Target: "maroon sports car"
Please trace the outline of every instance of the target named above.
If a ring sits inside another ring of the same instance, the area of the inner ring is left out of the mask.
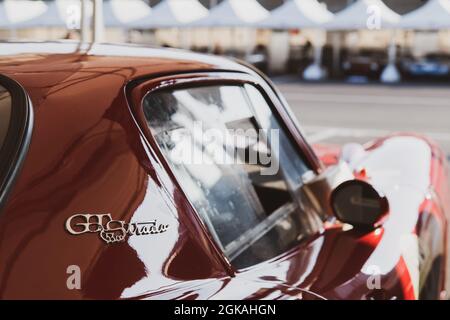
[[[283,98],[270,81],[257,71],[241,63],[215,57],[174,50],[129,46],[49,42],[45,43],[0,43],[0,297],[4,299],[399,299],[446,299],[449,293],[448,228],[450,198],[446,157],[433,142],[413,134],[396,134],[378,139],[363,146],[350,144],[343,147],[308,144]]]

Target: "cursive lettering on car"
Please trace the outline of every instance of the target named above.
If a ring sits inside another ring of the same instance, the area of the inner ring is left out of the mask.
[[[68,218],[65,223],[65,229],[72,235],[79,235],[87,233],[98,233],[100,238],[107,243],[115,243],[124,242],[127,236],[134,235],[138,236],[147,235],[154,235],[163,233],[167,231],[170,225],[165,224],[158,224],[157,219],[144,222],[136,222],[128,223],[122,220],[114,220],[111,214],[75,214]]]

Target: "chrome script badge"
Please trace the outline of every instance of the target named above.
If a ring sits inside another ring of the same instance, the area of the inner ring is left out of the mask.
[[[120,220],[113,220],[111,214],[76,214],[66,219],[65,227],[68,232],[73,235],[79,235],[87,233],[99,233],[99,237],[107,243],[113,243],[124,242],[127,235],[134,235],[138,236],[145,235],[153,235],[163,233],[167,231],[169,226],[162,224],[158,224],[156,220],[145,222],[138,222],[130,223]]]

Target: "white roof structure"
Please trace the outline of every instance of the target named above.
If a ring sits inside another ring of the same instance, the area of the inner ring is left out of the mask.
[[[80,27],[81,13],[81,0],[54,0],[49,2],[22,0],[5,0],[5,2],[0,2],[0,27],[18,28],[53,27],[62,27],[70,29],[76,29]],[[151,8],[142,0],[105,0],[103,9],[104,21],[106,27],[125,27],[134,21],[144,18],[151,14]],[[88,2],[88,12],[92,12],[92,2]]]
[[[44,4],[44,10],[34,17],[15,25],[18,28],[49,27],[63,27],[71,29],[79,28],[81,16],[81,0],[55,0]],[[33,4],[27,4],[27,8],[23,10],[34,11]],[[36,2],[34,1],[26,1],[29,2]]]
[[[314,28],[332,20],[334,15],[329,11],[328,11],[324,5],[315,0],[289,0],[289,1],[272,11],[268,18],[254,25],[261,28],[280,29],[295,29]]]
[[[103,8],[103,14],[105,27],[114,27],[119,28],[126,27],[135,22],[141,19],[150,17],[152,9],[142,0],[105,0]]]
[[[5,6],[4,2],[0,2],[0,28],[10,27],[11,22],[9,21],[7,12]]]
[[[141,29],[148,29],[167,28],[184,26],[188,24],[208,16],[208,10],[197,0],[165,0],[153,8],[152,13],[148,16],[133,22],[128,25],[131,27]]]
[[[395,28],[402,17],[387,6],[380,0],[359,0],[357,1],[335,15],[334,19],[329,22],[324,24],[324,27],[329,30],[356,30],[363,29],[374,30]]]
[[[6,0],[0,3],[0,28],[12,29],[13,28],[21,28],[22,24],[41,15],[45,12],[47,8],[46,4],[42,1],[16,0]]]
[[[251,26],[260,21],[264,20],[269,16],[269,12],[255,0],[224,0],[224,1],[209,11],[209,16],[194,23],[191,25],[198,27],[234,27]]]
[[[446,29],[450,28],[450,0],[430,0],[419,8],[403,16],[398,26],[400,28],[406,29],[423,30],[433,30]]]

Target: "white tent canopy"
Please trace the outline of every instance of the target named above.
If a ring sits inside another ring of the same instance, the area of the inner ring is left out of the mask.
[[[193,26],[202,27],[237,27],[250,26],[258,22],[263,20],[269,16],[269,12],[255,0],[224,0],[222,3],[211,9],[207,17],[192,24]]]
[[[372,30],[393,28],[397,25],[401,18],[402,17],[388,7],[380,0],[358,0],[358,1],[339,12],[335,15],[334,19],[329,22],[324,24],[324,27],[329,30],[354,30],[367,29]]]
[[[62,27],[72,29],[80,28],[81,12],[81,0],[54,0],[49,2],[22,0],[7,0],[4,2],[0,2],[0,27],[5,26],[18,29],[23,28],[46,27]],[[142,0],[106,0],[104,3],[104,22],[106,27],[125,27],[134,21],[151,15],[151,8]],[[87,11],[92,13],[92,2],[87,3],[91,8]]]
[[[103,13],[104,19],[104,23],[106,27],[118,27],[116,28],[126,27],[139,20],[148,18],[151,14],[151,8],[144,1],[140,0],[105,0],[104,3]]]
[[[49,27],[62,27],[72,29],[79,28],[81,16],[81,0],[55,0],[44,4],[45,10],[38,15],[21,23],[16,27],[20,28]],[[33,10],[32,5],[30,5],[27,10]]]
[[[266,19],[254,25],[261,28],[280,29],[292,29],[315,28],[329,21],[333,18],[333,14],[327,10],[325,6],[316,0],[290,0],[273,11],[272,11],[270,16]]]
[[[398,26],[400,28],[406,29],[423,30],[436,30],[450,28],[450,0],[429,0],[426,4],[419,8],[403,16]]]
[[[137,20],[129,25],[134,28],[145,29],[167,28],[184,26],[188,24],[208,16],[208,10],[197,0],[165,0],[154,7],[150,16]]]
[[[10,27],[11,22],[9,21],[8,14],[6,10],[4,2],[0,2],[0,28]]]
[[[10,29],[21,28],[26,22],[35,18],[41,15],[46,11],[47,7],[43,1],[16,0],[6,0],[1,2],[0,3],[0,28],[5,28]]]

